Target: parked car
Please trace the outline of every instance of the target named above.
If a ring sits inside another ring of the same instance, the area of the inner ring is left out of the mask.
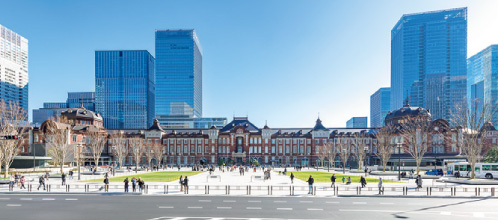
[[[430,175],[443,176],[444,174],[443,175],[443,170],[441,169],[431,169],[425,172],[426,175]]]

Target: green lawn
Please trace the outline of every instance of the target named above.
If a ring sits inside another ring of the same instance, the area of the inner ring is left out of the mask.
[[[293,171],[292,173],[294,174],[295,178],[305,181],[307,181],[310,175],[313,177],[315,182],[325,182],[330,183],[331,181],[330,179],[333,174],[335,174],[336,178],[336,182],[342,182],[342,178],[345,177],[345,182],[347,182],[347,177],[351,177],[352,184],[353,183],[359,183],[360,181],[360,176],[344,175],[345,174],[336,173],[331,173],[316,171]],[[377,178],[371,178],[367,177],[366,179],[367,183],[376,183],[380,180]],[[397,181],[395,181],[383,180],[384,183],[397,183]],[[288,171],[286,176],[290,176],[291,172],[289,171]]]
[[[124,176],[114,177],[109,178],[110,183],[111,182],[123,182],[125,178],[129,177],[129,181],[130,180],[134,177],[138,179],[140,176],[146,183],[149,182],[168,182],[178,180],[180,176],[184,176],[183,177],[187,176],[189,177],[203,172],[205,171],[158,171],[160,172],[140,173],[140,174]],[[96,182],[101,183],[105,179],[101,178],[103,179],[95,179],[91,180],[81,181],[79,182]]]

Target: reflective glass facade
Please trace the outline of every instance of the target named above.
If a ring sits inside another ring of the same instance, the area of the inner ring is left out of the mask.
[[[156,71],[156,115],[170,115],[174,112],[176,108],[174,103],[182,105],[187,103],[193,111],[193,116],[198,117],[202,117],[202,51],[198,40],[195,31],[191,30],[156,30],[155,35]]]
[[[95,92],[68,92],[67,105],[68,108],[79,108],[81,105],[82,102],[84,108],[89,109],[87,110],[95,111]]]
[[[467,96],[469,104],[473,103],[479,105],[478,108],[482,108],[482,105],[485,104],[492,107],[496,107],[498,104],[498,45],[492,45],[468,59],[467,64]],[[492,123],[497,126],[498,123],[498,116],[493,113]]]
[[[407,98],[412,106],[419,106],[429,109],[434,119],[442,118],[449,120],[452,109],[455,105],[464,102],[467,93],[466,84],[467,28],[467,8],[454,9],[403,15],[391,32],[391,109],[400,109]]]
[[[104,126],[108,129],[144,129],[151,126],[155,115],[154,110],[155,91],[154,86],[154,57],[147,51],[141,49],[136,51],[95,51],[95,78],[96,92],[95,96],[96,106],[96,111],[102,115],[104,120]]]
[[[390,110],[391,89],[388,87],[386,88],[381,88],[374,93],[370,98],[370,127],[374,128],[376,127],[380,127],[384,126],[384,120],[387,114]]]
[[[367,117],[352,117],[351,119],[347,121],[347,123],[346,127],[349,128],[367,128],[367,121],[368,121]]]

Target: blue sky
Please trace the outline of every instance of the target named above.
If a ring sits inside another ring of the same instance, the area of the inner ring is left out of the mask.
[[[64,101],[69,91],[94,91],[94,50],[145,49],[154,54],[154,29],[195,28],[203,49],[203,116],[223,116],[231,120],[232,116],[246,116],[258,126],[263,126],[266,119],[270,127],[312,127],[319,112],[324,125],[330,127],[344,127],[349,117],[369,115],[369,96],[379,88],[390,86],[390,30],[403,14],[468,6],[468,57],[492,44],[498,43],[498,1],[475,0],[471,1],[456,0],[378,1],[373,0],[329,1],[256,0],[250,1],[184,1],[150,0],[136,1],[121,0],[111,1],[101,0],[67,1],[16,0],[1,2],[0,23],[25,37],[29,40],[29,103],[30,109],[42,107],[43,102]]]

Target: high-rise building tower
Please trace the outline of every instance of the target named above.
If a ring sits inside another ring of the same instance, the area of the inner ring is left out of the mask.
[[[147,50],[125,50],[121,51],[95,51],[95,93],[96,111],[101,114],[104,120],[104,127],[108,129],[144,129],[149,128],[152,124],[155,116],[154,109],[155,92],[154,85],[154,58]]]
[[[419,106],[429,109],[434,119],[443,118],[449,120],[452,109],[459,103],[463,103],[466,98],[466,67],[467,45],[467,8],[453,9],[403,15],[391,31],[391,109],[400,109],[407,98],[411,106]]]
[[[155,44],[156,62],[155,69],[156,85],[156,99],[155,103],[156,107],[155,112],[160,124],[164,125],[161,121],[162,116],[167,116],[174,115],[179,112],[189,112],[190,117],[202,117],[202,52],[200,44],[195,32],[193,29],[185,30],[182,29],[178,30],[156,30],[155,35]]]
[[[477,104],[477,111],[482,112],[483,105],[486,105],[489,110],[489,108],[493,109],[498,106],[498,45],[491,45],[468,59],[467,64],[467,96],[469,104]],[[492,122],[495,126],[498,125],[498,115],[492,113]]]
[[[1,25],[0,26],[0,100],[4,100],[6,103],[11,102],[17,102],[25,111],[27,117],[28,105],[28,40],[14,32]]]
[[[375,93],[370,96],[370,127],[375,128],[384,126],[384,120],[387,114],[390,110],[391,89],[389,87],[385,88],[381,88],[375,92]]]
[[[347,121],[347,123],[346,127],[349,128],[367,128],[367,121],[368,121],[367,117],[352,117],[351,119]]]

